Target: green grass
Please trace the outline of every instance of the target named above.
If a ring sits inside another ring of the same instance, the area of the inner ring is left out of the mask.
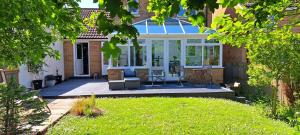
[[[261,110],[252,106],[242,104],[230,101],[219,99],[191,98],[128,98],[112,99],[109,98],[105,99],[97,99],[97,106],[105,110],[105,115],[95,118],[79,117],[68,115],[63,118],[53,127],[49,129],[47,134],[51,134],[55,135],[60,134],[68,135],[83,134],[116,135],[122,134],[127,135],[139,135],[143,134],[156,135],[164,135],[189,134],[193,135],[202,134],[213,134],[217,135],[224,134],[238,134],[236,135],[247,134],[255,135],[262,134],[264,135],[269,134],[293,134],[295,130],[284,123],[267,118],[261,114]]]

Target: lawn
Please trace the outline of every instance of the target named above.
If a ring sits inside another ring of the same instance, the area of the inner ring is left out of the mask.
[[[242,104],[231,101],[219,99],[193,98],[122,98],[116,99],[106,98],[104,99],[97,99],[97,106],[105,110],[104,116],[100,116],[95,118],[91,118],[68,115],[61,119],[55,126],[50,128],[47,134],[53,135],[62,134],[68,135],[69,134],[92,134],[115,135],[123,134],[128,135],[146,134],[157,135],[192,134],[190,135],[203,134],[213,134],[217,135],[224,134],[249,134],[253,135],[264,134],[294,134],[294,129],[289,127],[287,124],[267,118],[261,114],[261,110],[252,106]]]

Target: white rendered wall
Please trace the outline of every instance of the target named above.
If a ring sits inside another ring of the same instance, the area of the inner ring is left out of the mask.
[[[48,75],[56,75],[56,70],[58,70],[58,74],[63,76],[63,81],[64,79],[64,68],[63,47],[63,43],[62,41],[58,41],[54,43],[53,44],[53,49],[58,50],[60,54],[60,58],[59,60],[55,60],[54,58],[47,57],[46,56],[45,61],[47,65],[48,66],[44,66],[42,71],[39,77],[29,72],[28,73],[27,65],[21,65],[19,69],[19,83],[27,88],[32,88],[31,83],[33,79],[40,79],[44,80],[45,76]],[[43,85],[44,87],[44,84]]]

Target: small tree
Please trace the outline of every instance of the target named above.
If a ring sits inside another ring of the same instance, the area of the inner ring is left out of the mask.
[[[10,80],[8,84],[1,84],[0,87],[0,129],[0,134],[8,135],[13,134],[27,134],[30,130],[32,125],[33,126],[39,124],[44,120],[45,120],[47,115],[47,111],[44,110],[45,106],[45,103],[38,99],[36,95],[37,93],[33,91],[28,91],[25,87],[21,86],[14,80]]]
[[[211,27],[217,28],[217,32],[210,37],[218,38],[223,43],[239,47],[244,46],[247,50],[247,58],[249,59],[250,63],[248,71],[249,79],[249,84],[257,86],[262,85],[272,87],[273,90],[272,103],[271,102],[273,116],[276,116],[277,102],[277,93],[279,86],[279,80],[289,84],[299,79],[300,63],[300,48],[299,44],[300,40],[299,34],[292,32],[291,26],[287,25],[279,25],[279,22],[284,16],[276,14],[280,12],[285,12],[286,7],[290,5],[287,1],[282,1],[278,4],[266,6],[263,10],[267,13],[265,21],[257,22],[256,14],[260,14],[260,8],[255,9],[244,7],[236,9],[237,18],[232,18],[227,15],[223,15],[216,18]],[[293,92],[289,92],[287,96],[290,100],[292,105],[294,100]]]

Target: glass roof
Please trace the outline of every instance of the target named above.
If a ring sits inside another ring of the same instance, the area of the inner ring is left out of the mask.
[[[155,22],[150,19],[147,19],[133,24],[140,34],[198,34],[199,32],[199,28],[198,26],[194,26],[190,23],[185,21],[173,18],[167,18],[164,23],[161,25],[156,24]]]

